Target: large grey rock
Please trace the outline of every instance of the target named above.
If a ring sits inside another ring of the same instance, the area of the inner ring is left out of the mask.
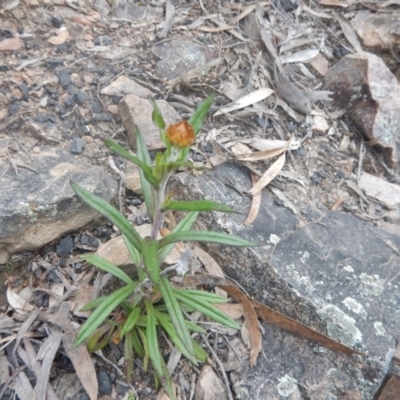
[[[113,198],[116,192],[116,183],[98,167],[86,164],[65,152],[60,151],[56,153],[42,153],[38,155],[32,155],[32,163],[30,167],[35,169],[37,173],[26,169],[18,168],[18,176],[11,168],[1,179],[2,190],[0,192],[0,264],[6,263],[12,253],[37,249],[67,232],[78,229],[92,221],[99,214],[78,200],[69,185],[69,179],[73,180],[88,190],[109,201]]]
[[[350,117],[365,137],[369,145],[383,149],[387,162],[391,164],[398,164],[400,160],[400,84],[379,56],[368,53],[346,55],[336,65],[331,68],[325,78],[325,87],[334,92],[334,102],[338,108],[347,110]]]
[[[348,346],[365,353],[366,357],[357,356],[350,358],[323,348],[315,343],[264,322],[263,350],[266,357],[260,355],[256,367],[251,370],[246,359],[237,371],[231,372],[231,380],[238,399],[372,399],[382,383],[389,369],[400,329],[400,311],[398,306],[400,298],[398,268],[400,257],[393,249],[400,246],[400,237],[379,231],[374,225],[344,213],[330,212],[318,223],[310,222],[301,228],[293,214],[275,205],[264,190],[260,212],[254,224],[248,227],[243,225],[245,216],[228,214],[204,213],[197,224],[200,229],[224,230],[259,243],[259,248],[244,249],[210,244],[205,248],[217,261],[228,275],[242,284],[251,296],[288,316],[296,319]],[[214,171],[195,178],[185,173],[176,177],[173,186],[179,198],[208,198],[225,203],[237,210],[247,211],[250,200],[224,183],[233,184],[239,191],[247,190],[252,186],[247,172],[232,164],[223,164]]]

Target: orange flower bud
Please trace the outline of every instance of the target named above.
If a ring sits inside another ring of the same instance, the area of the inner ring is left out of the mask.
[[[187,147],[191,145],[195,140],[195,136],[194,131],[191,125],[186,121],[181,121],[177,123],[172,125],[167,128],[166,135],[167,140],[174,146],[181,148]]]

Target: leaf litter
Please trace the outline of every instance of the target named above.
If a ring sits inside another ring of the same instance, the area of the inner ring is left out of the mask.
[[[336,127],[336,111],[324,112],[329,105],[316,102],[329,102],[329,96],[316,88],[316,82],[302,71],[296,74],[284,63],[306,63],[307,70],[319,56],[331,62],[334,44],[360,52],[362,48],[347,15],[339,14],[339,10],[358,5],[357,1],[320,0],[298,8],[295,17],[289,13],[285,15],[270,6],[269,1],[245,5],[226,3],[211,14],[203,5],[195,11],[191,25],[184,24],[186,15],[177,4],[167,1],[165,17],[152,19],[145,18],[139,23],[119,21],[119,25],[130,28],[147,39],[157,31],[158,37],[197,35],[201,32],[208,32],[215,37],[221,50],[217,58],[176,78],[167,81],[166,93],[184,87],[197,89],[214,87],[213,79],[219,79],[224,83],[222,92],[231,101],[215,110],[215,125],[212,130],[216,137],[208,137],[207,141],[219,138],[221,143],[226,139],[255,149],[237,155],[224,148],[226,159],[240,163],[252,172],[252,202],[246,223],[251,224],[257,216],[263,188],[269,185],[272,192],[294,213],[299,212],[293,200],[296,196],[271,184],[281,179],[292,188],[293,193],[302,193],[300,188],[309,188],[312,171],[319,170],[324,163],[312,157],[320,149],[318,140],[328,139],[319,137],[314,130],[306,126],[299,148],[306,146],[310,149],[306,158],[308,173],[299,172],[290,155],[298,150],[283,139],[290,136],[286,128],[280,136],[265,122],[276,125],[289,118],[300,123],[305,114],[320,113],[329,127]],[[71,359],[83,384],[91,399],[97,397],[97,388],[89,382],[97,382],[92,359],[88,353],[77,351],[70,347],[73,334],[79,325],[72,315],[81,318],[86,315],[78,310],[88,297],[95,298],[111,277],[96,275],[95,285],[87,287],[88,283],[76,283],[72,276],[46,288],[54,313],[38,309],[29,298],[34,294],[29,287],[23,292],[7,286],[7,298],[14,311],[8,309],[8,314],[0,314],[1,347],[14,346],[12,353],[20,358],[17,365],[13,364],[10,384],[15,382],[15,390],[20,398],[32,398],[35,393],[53,396],[50,384],[31,384],[24,370],[23,359],[37,375],[40,364],[45,366],[41,379],[48,381],[47,371],[61,345]],[[282,328],[297,332],[330,348],[347,354],[351,352],[291,320],[281,316],[250,299],[258,317],[278,321]],[[106,59],[115,60],[135,55],[135,50],[108,46],[88,47],[90,40],[76,42],[76,49],[89,56],[103,52]],[[379,194],[371,193],[368,186],[360,189],[358,181],[352,177],[344,182],[373,213],[374,196],[380,201]],[[257,64],[260,48],[255,49],[244,32],[242,22],[254,15],[259,37],[263,43],[262,56]],[[66,6],[76,11],[83,27],[101,19],[80,3],[67,2]],[[51,31],[46,40],[55,47],[70,41],[69,32],[73,31],[69,28]],[[28,81],[28,72],[36,85],[41,85],[33,70],[40,67],[42,59],[32,57],[32,65],[26,62],[18,79]],[[9,51],[21,49],[24,44],[22,37],[0,39],[0,50],[5,56]],[[355,140],[347,134],[337,138],[333,136],[329,140],[339,140],[335,152],[351,157],[349,149]],[[209,274],[223,276],[219,266],[195,248],[195,253]],[[258,124],[250,124],[243,119],[243,132],[238,135],[235,125],[228,128],[226,122],[241,121],[246,114],[258,117]],[[162,83],[150,70],[143,79],[158,89]],[[237,304],[220,305],[240,318],[243,307]],[[67,324],[54,318],[69,303]],[[14,1],[1,9],[2,16],[18,8],[20,2]],[[255,339],[251,350],[251,362],[255,363],[258,345]],[[398,0],[379,3],[380,8],[398,5]],[[327,196],[326,202],[329,207],[340,207],[342,203],[333,201]],[[37,330],[39,324],[46,324],[47,338]],[[335,33],[325,21],[339,21]],[[324,41],[320,31],[329,32],[330,40]],[[67,330],[69,336],[61,336],[57,326]],[[41,348],[47,348],[46,354],[38,348],[38,340],[44,340]],[[224,46],[223,41],[234,41],[235,45]],[[105,17],[105,24],[117,23]],[[373,165],[372,170],[382,167]],[[266,19],[266,12],[272,17]],[[194,103],[198,100],[194,94]]]

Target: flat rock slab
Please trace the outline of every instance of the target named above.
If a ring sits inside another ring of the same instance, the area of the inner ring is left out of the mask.
[[[256,367],[251,370],[246,359],[240,369],[230,374],[237,398],[271,399],[372,399],[384,380],[394,353],[400,329],[400,296],[398,268],[400,258],[395,249],[400,247],[400,236],[383,233],[372,224],[345,213],[329,212],[317,223],[311,222],[302,227],[296,217],[286,209],[275,206],[268,194],[264,190],[260,212],[254,224],[248,227],[242,225],[246,216],[235,214],[203,213],[198,223],[200,229],[223,230],[261,244],[258,248],[246,249],[208,244],[204,247],[216,260],[228,275],[239,282],[257,300],[367,355],[363,357],[357,356],[351,359],[269,324],[264,324],[263,350],[266,356],[260,355]],[[247,172],[232,164],[223,164],[214,171],[204,173],[198,178],[186,173],[177,176],[174,185],[176,196],[183,199],[206,198],[222,202],[246,214],[251,200],[238,192],[250,189],[251,183]]]
[[[0,264],[5,264],[13,253],[29,250],[35,250],[66,233],[80,228],[92,221],[99,214],[92,209],[76,199],[75,195],[69,184],[70,178],[88,190],[109,201],[113,198],[116,192],[116,182],[104,172],[101,168],[86,164],[76,159],[72,155],[61,151],[54,153],[44,152],[39,155],[32,155],[32,163],[30,167],[35,169],[38,173],[25,169],[19,168],[17,176],[11,168],[2,178],[2,185],[4,189],[0,191]]]

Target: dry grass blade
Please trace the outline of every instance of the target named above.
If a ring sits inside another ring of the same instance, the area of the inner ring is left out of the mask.
[[[353,28],[347,19],[335,11],[333,11],[333,14],[339,23],[342,29],[345,36],[348,41],[356,51],[357,53],[361,53],[364,51],[363,50],[357,36]]]
[[[260,192],[254,195],[252,199],[251,206],[247,217],[244,223],[247,226],[253,223],[258,215],[261,204],[262,195],[261,190]],[[259,179],[256,175],[252,174],[251,175],[252,184],[255,185],[258,181]]]
[[[314,330],[303,324],[280,313],[260,303],[253,299],[249,298],[250,301],[255,309],[258,316],[260,318],[267,322],[271,323],[285,330],[301,336],[314,341],[331,350],[345,354],[347,356],[351,356],[355,354],[363,355],[361,353],[346,346]]]
[[[172,27],[174,15],[175,13],[175,8],[171,1],[172,0],[167,0],[166,9],[166,17],[162,31],[157,35],[161,38],[165,38]]]
[[[249,192],[253,196],[260,192],[263,188],[267,186],[279,173],[283,167],[285,163],[285,159],[286,159],[285,153],[283,153],[267,170],[262,176],[259,180],[252,188]]]
[[[288,147],[288,142],[284,142],[286,143],[280,147],[275,148],[251,153],[252,154],[247,154],[237,155],[236,158],[241,161],[256,161],[269,159],[279,155],[286,151]]]
[[[249,94],[244,96],[236,101],[232,104],[228,106],[224,106],[213,115],[216,116],[231,112],[254,104],[265,99],[275,92],[270,88],[261,88]]]
[[[250,342],[251,346],[250,353],[250,366],[252,367],[255,365],[257,358],[262,346],[262,338],[260,330],[258,324],[258,318],[255,310],[253,306],[246,295],[238,288],[234,286],[230,285],[229,286],[219,285],[219,287],[228,293],[232,297],[243,305],[245,323],[249,333]]]

